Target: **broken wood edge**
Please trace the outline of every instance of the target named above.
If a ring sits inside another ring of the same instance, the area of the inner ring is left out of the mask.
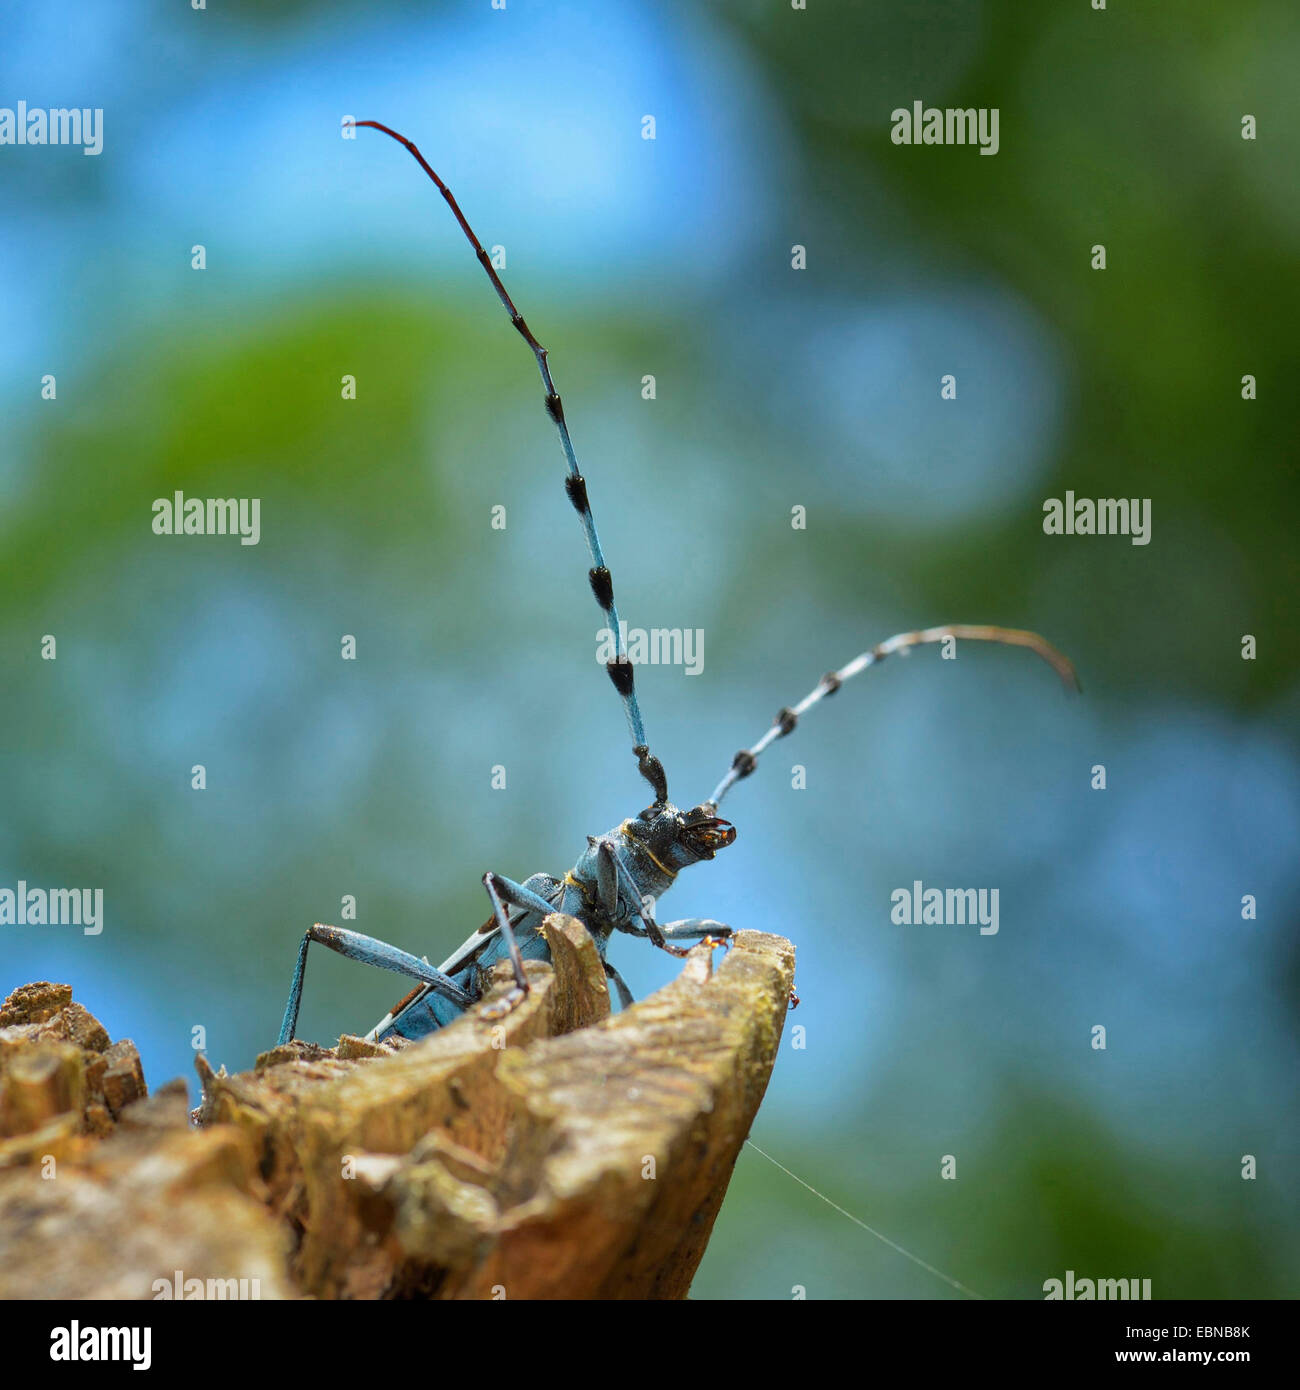
[[[396,1047],[345,1037],[332,1050],[298,1042],[262,1055],[253,1071],[230,1076],[196,1059],[204,1090],[198,1132],[185,1123],[184,1100],[171,1089],[126,1108],[117,1132],[65,1158],[58,1183],[41,1183],[31,1172],[0,1172],[0,1297],[38,1268],[40,1288],[52,1296],[149,1297],[150,1270],[228,1281],[256,1268],[263,1297],[680,1297],[686,1294],[774,1064],[793,974],[793,949],[784,938],[741,932],[715,971],[708,946],[692,950],[678,979],[630,1009],[611,1016],[603,963],[582,923],[555,913],[544,922],[553,963],[528,962],[531,993],[506,1018],[485,1021],[477,1008],[425,1040]],[[43,1256],[32,1245],[33,1226],[5,1219],[21,1209],[59,1235]],[[510,977],[500,966],[492,1000]],[[104,1250],[114,1250],[116,1270],[104,1269]]]

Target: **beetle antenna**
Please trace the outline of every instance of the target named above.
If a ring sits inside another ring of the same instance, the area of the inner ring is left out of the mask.
[[[814,689],[795,706],[782,708],[767,731],[752,748],[742,750],[736,754],[728,771],[706,804],[716,807],[734,784],[754,772],[759,757],[772,743],[792,732],[803,714],[821,700],[837,691],[845,681],[897,652],[950,639],[983,641],[1028,648],[1052,666],[1068,690],[1080,691],[1081,686],[1072,663],[1041,636],[1030,631],[985,625],[950,624],[896,635],[860,654],[840,669],[826,674]]]
[[[583,525],[591,562],[588,577],[592,592],[605,617],[615,643],[615,658],[607,663],[607,672],[622,701],[640,773],[654,789],[657,806],[668,802],[666,774],[660,760],[650,753],[634,684],[633,666],[628,658],[614,600],[612,576],[604,558],[588,496],[586,481],[579,468],[561,401],[548,366],[548,352],[535,337],[512,300],[489,257],[449,189],[413,142],[376,120],[353,121],[354,126],[377,129],[405,147],[436,186],[450,208],[515,327],[534,354],[544,387],[546,411],[558,430],[568,467],[565,490]]]

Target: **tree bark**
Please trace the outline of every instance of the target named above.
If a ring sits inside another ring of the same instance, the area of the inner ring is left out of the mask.
[[[211,1296],[362,1298],[678,1298],[686,1296],[775,1060],[793,977],[793,948],[782,938],[743,931],[714,971],[708,947],[694,949],[676,981],[630,1009],[611,1016],[605,975],[593,942],[580,922],[557,914],[545,922],[554,965],[528,962],[531,992],[513,1013],[493,1023],[474,1010],[419,1044],[372,1044],[345,1035],[334,1049],[298,1042],[264,1053],[253,1071],[229,1076],[197,1058],[205,1096],[191,1123],[183,1083],[173,1082],[148,1098],[133,1044],[114,1043],[63,985],[33,984],[13,993],[0,1011],[0,1298]]]

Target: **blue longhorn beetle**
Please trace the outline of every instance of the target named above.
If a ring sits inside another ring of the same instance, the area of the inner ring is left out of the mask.
[[[759,756],[774,741],[789,734],[807,709],[838,690],[845,681],[892,654],[919,645],[957,639],[988,641],[1029,648],[1051,664],[1068,688],[1079,688],[1071,662],[1041,637],[1028,631],[980,625],[953,624],[900,634],[878,644],[827,676],[797,705],[780,709],[770,729],[751,748],[741,750],[709,799],[685,812],[669,801],[665,768],[650,752],[614,600],[612,579],[602,552],[587,491],[548,364],[547,353],[531,332],[449,189],[412,142],[378,121],[359,121],[354,125],[376,129],[404,145],[444,197],[516,328],[534,354],[544,386],[546,411],[557,427],[567,463],[566,492],[583,525],[591,560],[589,585],[619,645],[606,669],[623,703],[639,771],[654,791],[654,803],[606,834],[588,838],[588,848],[562,879],[540,872],[519,883],[490,871],[482,877],[493,915],[437,968],[399,948],[350,930],[316,923],[307,931],[301,944],[278,1042],[287,1043],[295,1036],[309,946],[314,942],[362,963],[394,971],[418,983],[366,1036],[378,1042],[396,1035],[415,1040],[449,1023],[482,1000],[493,966],[509,959],[515,984],[497,1002],[480,1007],[483,1018],[502,1018],[522,1001],[529,989],[523,958],[550,959],[542,924],[548,913],[562,912],[578,918],[589,931],[624,1008],[633,1002],[629,989],[605,954],[615,931],[641,937],[674,956],[687,955],[683,940],[725,944],[732,934],[728,925],[696,917],[659,925],[646,904],[659,900],[686,866],[710,859],[735,841],[736,829],[716,814],[719,803],[734,784],[754,771]]]

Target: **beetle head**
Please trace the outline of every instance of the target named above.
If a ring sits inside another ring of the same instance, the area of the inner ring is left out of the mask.
[[[730,823],[717,817],[715,807],[707,802],[685,812],[666,802],[648,807],[636,820],[628,823],[628,830],[663,865],[675,872],[693,863],[714,858],[718,850],[733,844],[737,832]]]

